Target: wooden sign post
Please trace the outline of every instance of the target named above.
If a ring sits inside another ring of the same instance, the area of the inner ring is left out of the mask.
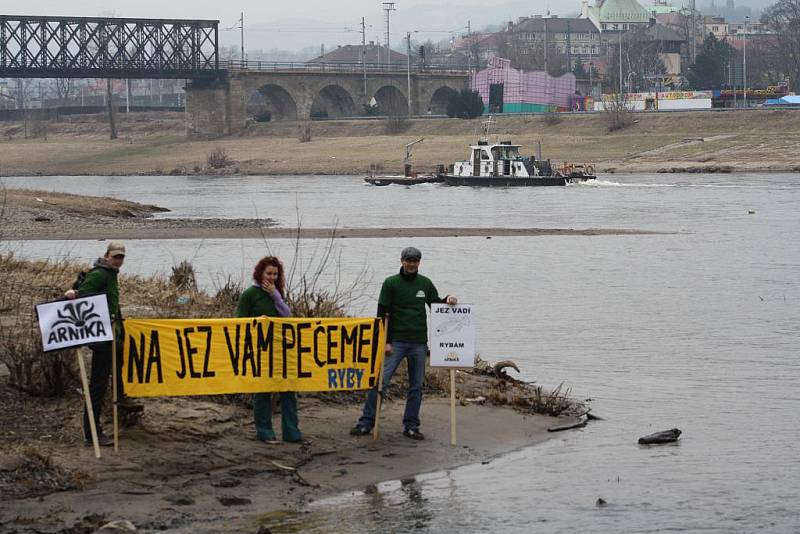
[[[84,361],[82,355],[77,351],[76,351],[79,367],[84,395],[85,404],[88,416],[92,441],[93,446],[96,458],[101,458],[101,454],[99,444],[95,420],[92,405],[87,375]]]
[[[373,430],[373,440],[376,441],[379,439],[379,425],[382,402],[383,390],[383,380],[385,359],[387,355],[384,346],[384,353],[381,359],[378,381],[378,394],[376,406],[375,420]],[[384,318],[383,324],[385,335],[388,339],[388,331],[389,317],[388,313]]]
[[[451,445],[457,445],[455,404],[456,400],[456,385],[455,374],[457,368],[472,368],[474,364],[475,352],[475,330],[473,310],[473,305],[459,303],[458,305],[434,304],[431,307],[430,341],[431,367],[449,368],[450,374]]]
[[[113,384],[112,388],[113,396],[113,428],[114,451],[116,454],[119,450],[119,429],[118,406],[118,394],[119,396],[117,381],[118,383],[117,376],[117,358],[116,333],[114,330],[114,335],[112,339],[112,380]],[[112,329],[113,331],[116,322],[112,321]]]

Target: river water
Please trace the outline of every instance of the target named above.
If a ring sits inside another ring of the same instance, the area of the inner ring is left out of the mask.
[[[800,402],[800,208],[800,178],[796,175],[736,175],[613,175],[592,185],[545,188],[497,189],[450,188],[440,185],[371,187],[352,177],[108,177],[2,178],[4,185],[112,196],[171,208],[163,217],[273,217],[283,226],[320,227],[516,227],[641,229],[664,232],[648,235],[429,238],[413,239],[339,239],[335,244],[336,272],[325,274],[325,283],[350,283],[361,274],[365,295],[352,311],[372,313],[380,281],[399,267],[399,250],[412,243],[423,251],[422,269],[440,289],[476,306],[478,315],[477,350],[488,360],[513,358],[526,378],[552,388],[563,381],[578,398],[591,398],[592,411],[606,420],[482,464],[424,475],[411,482],[385,481],[377,494],[353,492],[312,502],[301,512],[266,521],[274,532],[378,532],[411,530],[459,532],[800,532],[800,456],[797,451]],[[125,271],[146,274],[166,271],[182,259],[191,259],[200,272],[201,284],[211,288],[226,274],[246,279],[254,261],[268,248],[292,264],[296,250],[291,240],[144,240],[130,241]],[[100,242],[42,242],[0,244],[25,256],[91,259],[105,248]],[[639,447],[638,436],[675,427],[685,432],[677,445]],[[312,265],[324,250],[324,241],[303,241],[298,265]],[[596,507],[598,497],[609,505]]]

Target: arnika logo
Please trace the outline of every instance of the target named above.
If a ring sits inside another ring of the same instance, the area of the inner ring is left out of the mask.
[[[84,301],[78,301],[77,303],[67,302],[57,313],[59,319],[53,323],[48,338],[48,344],[70,341],[77,341],[99,337],[106,334],[105,328],[99,314],[94,312],[94,304]]]

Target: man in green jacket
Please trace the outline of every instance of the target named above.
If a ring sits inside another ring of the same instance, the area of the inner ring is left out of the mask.
[[[401,268],[399,273],[386,279],[381,288],[378,303],[378,317],[385,317],[388,313],[389,319],[383,377],[383,395],[387,391],[392,377],[403,359],[407,359],[409,384],[403,422],[404,436],[416,440],[424,440],[424,435],[419,431],[420,423],[419,415],[422,399],[422,389],[425,373],[425,363],[428,348],[426,307],[433,303],[457,304],[457,297],[450,295],[440,299],[436,288],[430,279],[418,273],[422,253],[416,247],[406,247],[401,253]],[[360,419],[350,433],[357,436],[370,434],[375,422],[378,393],[376,388],[369,392]]]
[[[121,370],[122,340],[121,316],[119,302],[118,273],[125,260],[125,247],[121,242],[111,241],[108,246],[104,257],[98,258],[77,289],[70,289],[64,294],[69,299],[96,294],[105,294],[115,333],[117,340],[117,383],[119,398],[123,399],[122,378]],[[90,344],[93,353],[89,389],[100,446],[113,446],[113,438],[104,434],[99,423],[99,419],[112,370],[112,341]],[[91,437],[88,414],[84,409],[84,437],[86,444],[91,443]],[[141,412],[141,406],[124,400],[117,403],[122,408]]]

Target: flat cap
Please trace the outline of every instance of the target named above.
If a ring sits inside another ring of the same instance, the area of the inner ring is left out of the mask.
[[[422,254],[420,250],[414,247],[407,247],[402,250],[401,255],[401,260],[413,260],[420,261]]]

